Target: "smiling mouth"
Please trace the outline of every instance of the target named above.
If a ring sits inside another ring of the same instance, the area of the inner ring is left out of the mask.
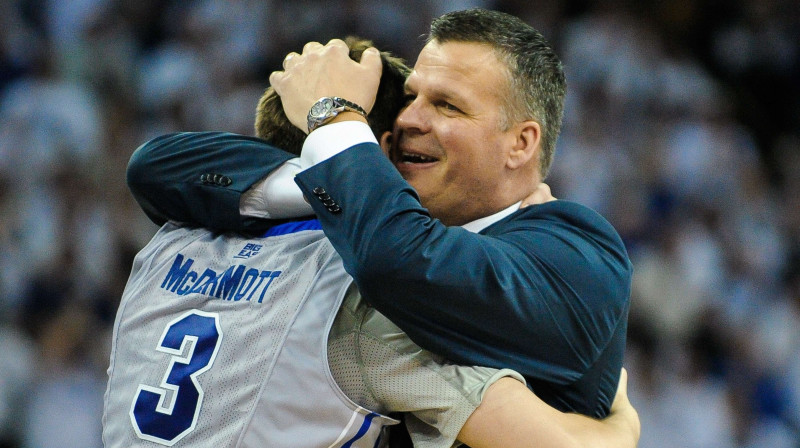
[[[397,160],[397,163],[406,164],[419,164],[430,163],[438,161],[438,159],[433,157],[428,156],[415,153],[411,153],[403,151],[401,151]]]

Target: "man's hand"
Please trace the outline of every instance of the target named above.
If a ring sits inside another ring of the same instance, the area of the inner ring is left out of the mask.
[[[521,202],[520,208],[524,208],[531,205],[536,205],[551,201],[556,200],[556,198],[552,196],[550,188],[546,183],[540,183],[536,189],[527,197]]]
[[[364,51],[360,63],[352,60],[349,56],[349,49],[343,40],[334,39],[324,46],[316,41],[305,44],[302,54],[290,53],[284,60],[283,66],[284,70],[273,72],[270,77],[270,83],[280,97],[287,117],[297,127],[307,133],[307,115],[312,105],[321,98],[335,96],[343,98],[357,104],[369,112],[374,104],[380,80],[382,65],[379,51],[373,47]]]
[[[458,436],[458,440],[474,448],[514,448],[518,447],[557,448],[636,448],[640,435],[640,423],[638,414],[629,401],[627,395],[627,373],[623,368],[611,413],[605,420],[599,420],[578,414],[561,412],[544,403],[522,383],[509,377],[502,378],[492,384],[484,394],[481,403],[465,423]]]
[[[641,431],[641,425],[638,413],[629,401],[627,394],[627,371],[623,367],[621,374],[617,391],[610,410],[612,414],[607,418],[617,420],[622,427],[626,427],[633,439],[634,445],[638,442]]]

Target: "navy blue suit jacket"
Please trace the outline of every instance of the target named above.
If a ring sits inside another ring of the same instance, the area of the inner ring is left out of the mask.
[[[539,397],[558,409],[600,417],[607,415],[616,390],[624,353],[632,268],[623,244],[613,227],[597,213],[574,202],[556,201],[523,209],[475,234],[458,227],[445,227],[422,207],[414,190],[405,182],[375,144],[362,144],[351,148],[297,175],[296,180],[315,210],[326,234],[344,260],[345,268],[353,276],[364,298],[398,325],[419,345],[461,364],[512,368],[523,374]],[[145,144],[135,153],[128,171],[129,185],[140,203],[149,204],[150,215],[158,220],[170,218],[225,230],[254,230],[270,224],[238,216],[239,194],[291,156],[250,138],[220,133],[174,134]],[[230,185],[209,184],[210,173],[231,179]],[[208,210],[212,202],[217,212]]]

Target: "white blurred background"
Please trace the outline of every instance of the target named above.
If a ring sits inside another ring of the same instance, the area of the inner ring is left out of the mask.
[[[450,10],[476,6],[514,13],[546,34],[565,63],[569,86],[564,128],[549,181],[557,197],[585,203],[607,217],[623,235],[635,268],[627,359],[631,397],[642,418],[641,448],[800,447],[800,133],[800,4],[795,0],[531,1],[323,0],[0,0],[0,448],[98,447],[111,324],[133,257],[156,230],[136,205],[125,187],[124,170],[131,151],[149,138],[171,131],[223,130],[251,134],[256,101],[287,51],[300,50],[305,42],[359,34],[413,63],[431,19]]]

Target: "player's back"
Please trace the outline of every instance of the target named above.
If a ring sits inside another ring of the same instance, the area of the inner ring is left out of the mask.
[[[137,256],[116,317],[103,421],[105,446],[277,447],[281,446],[304,447],[373,446],[382,426],[392,421],[350,402],[332,380],[327,364],[326,345],[328,331],[350,280],[344,271],[340,260],[315,221],[279,226],[262,238],[252,239],[166,224]]]

